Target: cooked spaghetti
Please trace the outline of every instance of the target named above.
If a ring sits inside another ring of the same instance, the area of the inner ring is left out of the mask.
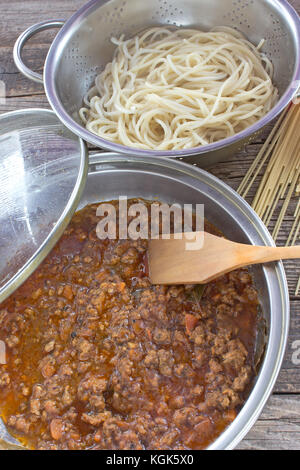
[[[207,32],[191,29],[179,29],[171,30],[161,27],[154,27],[126,41],[124,37],[111,39],[116,46],[114,58],[96,78],[95,85],[84,98],[84,107],[79,110],[80,117],[88,130],[107,140],[138,149],[172,150],[191,148],[215,142],[233,135],[252,125],[268,112],[276,101],[278,93],[272,82],[273,67],[269,59],[260,51],[264,40],[256,47],[243,36],[232,28],[222,27]]]

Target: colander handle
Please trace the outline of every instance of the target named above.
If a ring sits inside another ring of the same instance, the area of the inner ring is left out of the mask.
[[[62,27],[64,24],[64,20],[51,20],[47,21],[41,22],[31,26],[22,33],[18,38],[14,46],[13,55],[15,64],[19,71],[28,78],[38,83],[43,83],[43,75],[33,71],[23,62],[22,56],[22,52],[25,45],[28,40],[34,35],[38,33],[47,29],[58,28]]]

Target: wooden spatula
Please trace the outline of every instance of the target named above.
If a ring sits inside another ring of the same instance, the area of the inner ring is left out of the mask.
[[[276,247],[256,246],[232,242],[226,239],[212,235],[206,232],[193,232],[195,233],[182,234],[182,239],[166,239],[150,240],[148,256],[150,280],[154,284],[200,284],[208,282],[216,278],[221,275],[241,267],[283,259],[289,259],[300,258],[300,246],[284,247]],[[187,250],[187,243],[192,244],[190,237],[194,236],[201,240],[201,235],[204,236],[202,248],[194,250]]]

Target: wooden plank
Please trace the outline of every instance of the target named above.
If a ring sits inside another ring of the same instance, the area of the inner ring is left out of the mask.
[[[0,101],[0,113],[8,112],[19,109],[32,108],[32,107],[39,108],[50,108],[48,101],[46,97],[42,91],[42,94],[38,95],[21,96],[12,98],[6,98],[5,103],[1,104]]]
[[[269,400],[262,413],[259,419],[244,439],[237,447],[237,449],[250,450],[286,450],[291,449],[296,450],[300,450],[300,401],[298,396],[292,395],[273,395]]]
[[[6,97],[8,98],[12,97],[39,94],[43,94],[44,92],[43,86],[32,81],[23,76],[17,69],[13,61],[12,50],[10,47],[2,47],[0,50],[0,80],[4,82],[5,86]],[[31,45],[30,47],[26,47],[26,53],[23,54],[26,65],[36,72],[42,73],[44,62],[48,49],[47,45],[42,44],[41,46]]]
[[[1,5],[0,28],[0,44],[3,46],[11,46],[15,41],[19,34],[21,34],[25,29],[34,24],[42,21],[55,19],[66,20],[69,16],[87,2],[80,0],[74,0],[70,1],[64,0],[26,0],[26,3],[22,0],[15,0],[7,2],[2,0]],[[49,32],[43,33],[43,38],[49,38],[48,41],[50,45],[52,38]],[[36,36],[31,39],[32,43],[40,44],[40,36]]]

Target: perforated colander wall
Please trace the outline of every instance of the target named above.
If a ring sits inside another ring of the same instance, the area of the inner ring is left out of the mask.
[[[294,36],[287,16],[279,2],[272,2],[268,0],[168,0],[109,0],[95,5],[84,19],[74,26],[57,64],[56,71],[56,82],[59,95],[64,107],[73,118],[78,119],[77,112],[82,102],[83,95],[91,86],[96,76],[112,58],[114,48],[110,37],[124,35],[129,37],[146,28],[155,25],[164,25],[172,27],[191,27],[206,30],[216,26],[231,26],[243,32],[249,40],[256,44],[263,38],[266,40],[263,49],[272,61],[274,65],[274,80],[282,95],[292,79],[295,63],[296,48]]]

